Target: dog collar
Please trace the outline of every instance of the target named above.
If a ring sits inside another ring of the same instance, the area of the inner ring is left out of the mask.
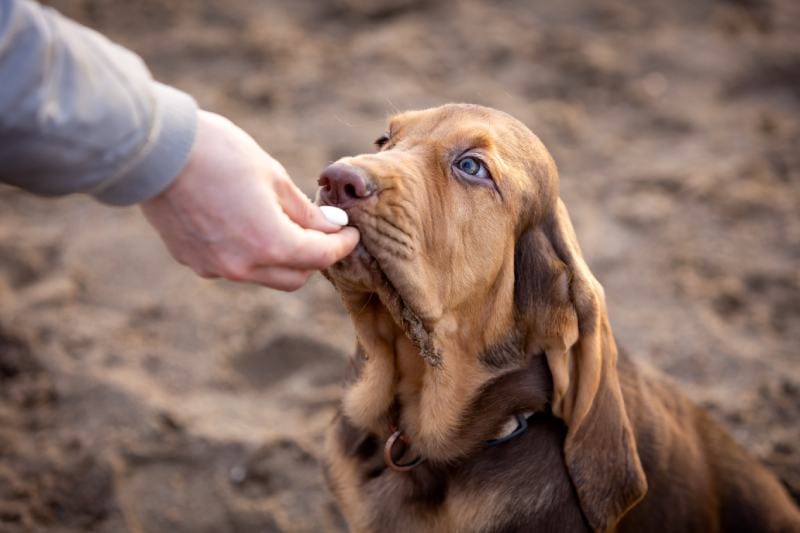
[[[400,429],[393,425],[392,427],[393,433],[387,440],[384,446],[384,461],[387,466],[393,470],[399,472],[406,472],[416,467],[425,462],[425,458],[421,456],[407,463],[400,464],[395,461],[393,457],[394,446],[399,442],[410,448],[410,440],[406,434]],[[503,426],[496,437],[483,443],[488,447],[493,447],[503,444],[512,440],[524,433],[528,427],[528,418],[534,413],[528,412],[516,414],[510,417]]]
[[[403,464],[400,464],[394,461],[393,454],[394,448],[398,441],[401,442],[408,447],[410,446],[410,440],[402,430],[393,427],[394,431],[390,437],[387,440],[384,446],[384,463],[390,468],[398,472],[406,472],[425,462],[425,458],[419,456],[411,462]]]
[[[506,423],[495,438],[484,442],[487,446],[491,447],[499,445],[514,439],[526,431],[528,427],[528,418],[534,413],[530,412],[525,412],[523,413],[519,413],[509,418]]]

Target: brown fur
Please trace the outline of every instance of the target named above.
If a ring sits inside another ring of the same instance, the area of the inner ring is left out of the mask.
[[[341,294],[353,320],[359,341],[352,379],[327,442],[327,477],[353,531],[800,531],[800,514],[779,482],[729,438],[709,417],[661,380],[645,377],[624,357],[619,357],[608,319],[603,291],[583,259],[566,209],[559,198],[557,169],[547,150],[526,127],[502,112],[471,105],[448,105],[436,109],[404,113],[392,118],[388,141],[378,152],[340,160],[365,175],[376,192],[347,210],[362,235],[362,248],[326,272]],[[410,449],[400,451],[405,459],[423,456],[427,462],[406,473],[391,471],[383,463],[382,448],[395,422],[411,440]],[[510,416],[523,411],[536,411],[527,433],[498,447],[485,446]],[[452,166],[467,150],[483,159],[494,181],[466,181]]]

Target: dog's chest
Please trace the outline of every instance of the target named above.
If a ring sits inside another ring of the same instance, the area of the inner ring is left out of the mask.
[[[543,421],[532,425],[524,435],[502,445],[484,449],[471,458],[447,467],[433,467],[425,463],[407,472],[395,472],[383,463],[381,442],[365,434],[360,441],[346,441],[340,428],[332,434],[339,444],[330,448],[327,470],[330,484],[353,531],[450,531],[535,530],[555,523],[572,522],[573,531],[585,530],[585,523],[564,465],[561,450],[563,443],[563,429],[558,422]]]

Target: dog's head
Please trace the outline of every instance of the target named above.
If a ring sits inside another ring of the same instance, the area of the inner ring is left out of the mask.
[[[645,493],[646,485],[616,374],[616,348],[608,322],[602,289],[584,262],[566,210],[558,195],[558,175],[553,159],[538,138],[520,122],[502,112],[474,105],[447,105],[439,108],[401,113],[390,120],[388,131],[377,140],[377,153],[344,158],[327,168],[320,178],[319,202],[344,208],[361,233],[361,244],[352,255],[325,272],[343,296],[367,357],[359,379],[345,399],[345,415],[369,428],[381,426],[391,405],[403,405],[402,422],[420,453],[434,460],[451,460],[459,447],[452,442],[471,400],[494,379],[506,372],[525,367],[531,357],[546,356],[553,380],[552,411],[568,425],[564,457],[588,520],[597,529],[609,528]]]

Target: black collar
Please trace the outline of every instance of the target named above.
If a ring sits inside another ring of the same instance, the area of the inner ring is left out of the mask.
[[[515,415],[517,422],[517,427],[509,434],[490,440],[484,442],[486,446],[491,447],[503,444],[514,439],[524,433],[528,427],[528,419],[534,415],[525,416],[525,414],[519,413]]]
[[[419,456],[408,463],[398,464],[394,459],[393,454],[394,448],[398,441],[402,443],[406,446],[410,446],[410,441],[403,431],[399,429],[395,429],[393,433],[387,440],[384,446],[384,461],[387,466],[393,470],[400,472],[406,472],[425,462],[425,457]],[[522,413],[518,413],[514,415],[518,426],[508,434],[484,442],[485,446],[492,447],[506,443],[522,435],[528,428],[528,420],[540,413],[535,413],[527,415]]]

